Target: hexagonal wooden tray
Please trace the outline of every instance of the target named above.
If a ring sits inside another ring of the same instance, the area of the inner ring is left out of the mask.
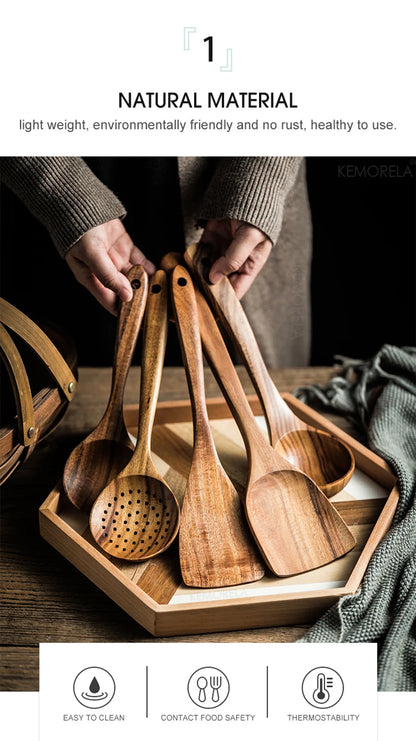
[[[195,589],[184,586],[181,580],[176,543],[162,555],[146,562],[133,564],[109,557],[97,547],[89,532],[87,515],[78,511],[68,502],[61,485],[57,485],[40,508],[40,533],[47,541],[142,626],[155,636],[168,636],[307,623],[314,620],[343,595],[352,594],[358,589],[372,554],[390,526],[398,501],[396,479],[384,461],[316,412],[288,394],[282,394],[292,409],[307,422],[334,434],[350,446],[355,455],[356,469],[348,487],[331,499],[356,537],[357,544],[353,551],[333,563],[307,573],[287,578],[278,578],[268,572],[262,580],[251,584],[219,589]],[[192,452],[192,428],[190,404],[188,400],[181,402],[163,402],[158,405],[152,445],[156,464],[181,501],[184,490]],[[246,455],[240,434],[224,399],[207,399],[207,405],[217,449],[224,466],[237,485],[245,483]],[[125,409],[126,424],[134,437],[137,425],[138,407],[128,405]],[[257,397],[248,397],[252,408],[262,425],[261,410]]]

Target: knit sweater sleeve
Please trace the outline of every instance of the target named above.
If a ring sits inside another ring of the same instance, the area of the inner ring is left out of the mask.
[[[24,203],[37,219],[47,228],[55,245],[62,256],[79,240],[84,233],[93,227],[113,219],[125,217],[126,210],[118,199],[93,173],[81,157],[2,157],[0,161],[0,178]]]
[[[285,201],[288,194],[295,183],[302,157],[227,157],[220,159],[206,191],[199,216],[200,223],[204,225],[208,219],[232,218],[247,222],[260,229],[275,243],[278,238],[282,224]]]

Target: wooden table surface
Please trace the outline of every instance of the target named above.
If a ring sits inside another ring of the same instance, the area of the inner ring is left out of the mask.
[[[100,591],[47,543],[40,538],[38,526],[38,509],[60,477],[67,457],[72,449],[98,422],[104,410],[110,388],[111,368],[79,368],[79,388],[61,425],[44,441],[40,444],[24,466],[2,486],[1,577],[3,592],[0,608],[1,644],[0,691],[38,691],[38,644],[46,642],[215,642],[291,642],[303,636],[307,626],[292,626],[166,638],[154,638]],[[291,391],[299,385],[327,382],[334,369],[310,367],[302,369],[280,369],[270,372],[280,391]],[[164,368],[160,400],[176,400],[188,398],[184,368]],[[136,367],[131,369],[127,384],[125,403],[137,403],[140,372]],[[209,397],[221,395],[210,371],[206,368],[206,392]],[[247,394],[254,392],[244,368],[237,367]],[[339,426],[354,434],[342,417],[331,417]]]

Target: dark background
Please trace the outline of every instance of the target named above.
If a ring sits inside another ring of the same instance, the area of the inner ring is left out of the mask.
[[[399,346],[416,344],[416,158],[308,158],[308,185],[313,224],[312,301],[313,314],[312,365],[330,365],[335,354],[364,359],[372,356],[385,342]]]
[[[372,356],[385,342],[399,346],[416,344],[415,264],[416,250],[416,158],[328,158],[307,158],[308,185],[313,224],[314,245],[312,268],[312,365],[332,365],[335,354],[364,359]],[[46,231],[6,187],[1,186],[1,267],[0,294],[38,321],[52,321],[72,335],[77,348],[79,365],[111,365],[116,321],[78,284],[52,244]],[[148,158],[87,158],[89,165],[116,193],[129,210],[124,224],[137,244],[149,246],[149,256],[153,255],[155,242],[160,254],[181,248],[183,240],[179,215],[179,196],[173,175],[175,159],[169,157],[159,171]],[[167,364],[181,365],[179,347],[172,327],[168,344]],[[135,362],[140,362],[140,345],[136,351]],[[148,217],[144,226],[141,213]],[[170,171],[166,177],[166,162]]]

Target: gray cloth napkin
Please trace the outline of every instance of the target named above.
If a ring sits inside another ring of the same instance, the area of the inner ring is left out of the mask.
[[[398,479],[399,502],[391,528],[373,554],[361,586],[355,595],[343,597],[318,620],[299,642],[374,642],[378,644],[378,691],[416,691],[416,347],[399,348],[386,343],[372,359],[366,362],[338,357],[343,367],[340,375],[331,380],[326,388],[319,386],[303,387],[296,390],[295,395],[310,406],[322,406],[345,413],[366,432],[367,446],[388,462]]]

